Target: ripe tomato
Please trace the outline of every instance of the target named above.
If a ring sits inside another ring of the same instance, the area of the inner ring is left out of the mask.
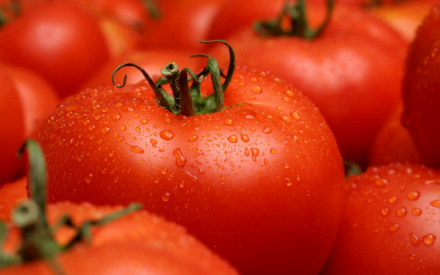
[[[58,97],[56,92],[50,84],[46,80],[36,73],[30,70],[21,67],[9,65],[5,65],[10,78],[16,88],[21,100],[21,107],[24,117],[24,123],[25,127],[24,132],[24,137],[29,138],[38,131],[44,120],[48,118],[50,114],[54,112],[58,103]]]
[[[378,133],[370,149],[369,160],[369,165],[384,165],[397,162],[402,163],[422,164],[423,162],[420,154],[415,146],[407,129],[401,124],[401,117],[403,110],[403,103],[400,103],[394,110],[384,123],[381,129]]]
[[[0,186],[0,221],[7,221],[7,222],[11,221],[11,214],[14,207],[21,201],[27,199],[26,185],[27,181],[25,176],[17,181],[5,183]]]
[[[353,161],[361,165],[366,165],[369,148],[376,133],[389,113],[399,100],[404,59],[407,44],[400,35],[380,20],[369,14],[360,10],[341,6],[336,6],[329,23],[318,37],[311,40],[293,36],[263,37],[251,29],[246,28],[236,32],[226,39],[235,48],[238,63],[263,70],[267,70],[293,84],[314,102],[323,114],[335,136],[344,159]],[[212,56],[219,56],[219,60],[228,60],[218,47],[207,53]],[[322,14],[321,6],[314,6],[318,13]],[[312,22],[317,22],[317,14],[311,17]],[[220,65],[226,63],[219,61]]]
[[[13,82],[9,76],[9,74],[3,66],[0,66],[0,83],[2,83],[2,87],[0,91],[0,157],[1,162],[0,169],[0,184],[15,179],[19,170],[20,163],[16,156],[16,153],[20,147],[24,139],[24,117],[21,105],[21,102],[19,94]]]
[[[347,197],[345,208],[339,231],[334,246],[321,274],[336,274],[340,275],[351,274],[415,274],[438,274],[440,263],[438,256],[440,249],[440,243],[437,239],[440,226],[437,219],[440,214],[440,197],[439,193],[440,175],[439,171],[416,165],[397,165],[370,167],[363,175],[350,177],[346,183]]]
[[[4,42],[0,43],[0,60],[25,67],[33,70],[39,73],[49,81],[56,89],[60,96],[65,96],[74,92],[78,85],[104,61],[109,57],[104,38],[95,19],[85,11],[73,4],[61,1],[54,1],[39,5],[16,20],[11,22],[0,29],[0,40]]]
[[[38,135],[38,140],[44,149],[48,163],[49,188],[48,197],[50,201],[89,201],[96,204],[127,204],[132,201],[142,202],[147,209],[183,225],[195,236],[238,269],[241,274],[290,274],[295,271],[301,274],[316,274],[324,262],[337,230],[342,200],[344,174],[341,157],[332,133],[316,107],[294,87],[266,72],[237,68],[224,97],[224,110],[191,116],[181,114],[177,115],[157,105],[150,87],[141,84],[118,89],[107,87],[86,90],[67,99],[46,123]],[[201,94],[213,94],[208,75],[201,85]]]
[[[369,11],[376,15],[384,20],[400,33],[407,41],[412,41],[414,38],[418,27],[429,12],[436,0],[432,1],[408,0],[409,1],[396,2],[391,4],[385,5],[377,5],[370,8]]]
[[[408,129],[425,162],[429,165],[436,168],[440,167],[440,110],[437,103],[440,102],[440,95],[438,91],[440,87],[440,79],[438,75],[440,68],[438,49],[439,45],[440,34],[434,30],[440,28],[440,17],[439,13],[440,3],[437,3],[433,8],[418,30],[416,37],[410,47],[406,61],[405,74],[403,82],[403,99],[405,108],[402,120],[404,124]]]
[[[138,51],[132,52],[121,57],[111,59],[107,61],[90,76],[81,86],[81,90],[103,86],[113,85],[111,75],[116,67],[128,60],[140,66],[153,75],[159,76],[163,67],[162,65],[172,61],[181,65],[182,67],[195,68],[201,67],[200,59],[190,58],[191,54],[189,52],[181,50],[167,50],[157,48],[155,49],[150,49],[142,51]],[[116,83],[122,84],[124,75],[127,75],[127,84],[136,84],[144,79],[141,72],[133,68],[123,68],[119,74],[115,76]]]

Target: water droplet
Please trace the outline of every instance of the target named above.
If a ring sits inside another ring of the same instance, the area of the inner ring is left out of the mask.
[[[148,120],[144,119],[140,120],[141,124],[146,125],[144,124],[148,124]]]
[[[173,151],[173,154],[176,158],[176,162],[177,166],[182,167],[186,166],[187,160],[183,155],[179,147]]]
[[[261,94],[262,92],[262,88],[259,86],[254,86],[253,88],[252,86],[252,91],[257,94]]]
[[[122,136],[118,136],[117,139],[117,141],[122,142],[124,139],[124,137]]]
[[[249,156],[249,149],[247,148],[245,148],[245,156]]]
[[[277,152],[278,151],[274,148],[271,148],[270,151],[272,154],[276,154]]]
[[[193,142],[198,140],[198,136],[196,135],[191,135],[188,139],[188,141]]]
[[[131,146],[129,145],[132,152],[140,154],[144,153],[144,150],[137,146]]]
[[[413,208],[412,211],[411,211],[414,216],[420,216],[422,213],[421,209],[417,208]]]
[[[382,215],[385,216],[389,215],[390,210],[388,209],[390,208],[383,208],[381,211]]]
[[[289,187],[292,186],[292,183],[289,178],[286,178],[285,181],[286,181],[286,185]]]
[[[388,181],[385,179],[378,179],[377,181],[376,179],[376,184],[378,187],[382,187],[388,184]]]
[[[252,80],[250,81],[255,83],[258,82],[258,79],[254,77],[253,77],[249,80]]]
[[[389,203],[395,203],[397,201],[397,197],[393,197],[389,199]]]
[[[292,121],[291,118],[285,115],[281,115],[283,116],[280,116],[280,119],[285,122],[288,123],[290,123]]]
[[[420,238],[416,235],[414,233],[410,233],[409,236],[411,241],[413,245],[418,246],[420,243]]]
[[[89,125],[88,129],[89,131],[93,131],[95,128],[95,126],[93,125]]]
[[[282,101],[283,100],[285,102],[289,102],[289,98],[287,97],[283,97]]]
[[[93,117],[96,119],[94,120],[100,120],[101,118],[102,117],[98,115],[98,116]]]
[[[414,255],[410,255],[409,258],[410,260],[414,260],[416,257],[416,255],[412,254]]]
[[[252,159],[255,163],[256,161],[256,159],[259,154],[259,150],[255,148],[251,148]]]
[[[390,232],[394,232],[398,230],[400,227],[398,224],[393,224],[395,225],[392,225],[389,229]]]
[[[250,140],[248,135],[244,134],[241,134],[241,140],[244,142],[249,142],[249,140]]]
[[[232,119],[226,119],[224,123],[229,126],[232,126],[234,123]]]
[[[407,197],[409,200],[413,200],[414,201],[418,199],[420,195],[421,194],[417,191],[413,191],[409,193],[408,193]]]
[[[117,103],[114,105],[117,109],[118,108],[122,107],[122,103]]]
[[[113,114],[112,117],[114,121],[116,121],[120,119],[121,117],[121,115],[119,114]]]
[[[170,118],[168,117],[167,117],[164,119],[165,123],[170,124],[171,122]]]
[[[280,106],[278,106],[277,105],[276,110],[281,111],[282,109],[282,107]]]
[[[162,195],[162,199],[164,202],[168,202],[170,198],[170,194],[168,193],[164,193],[166,194]]]
[[[152,145],[153,148],[156,148],[157,144],[157,140],[153,139],[150,140],[150,141]]]
[[[286,165],[285,163],[283,167],[286,169],[290,168],[289,167],[289,166],[286,162]]]
[[[127,129],[125,125],[123,125],[122,127],[121,125],[121,130],[125,131]]]
[[[293,91],[289,90],[285,91],[285,94],[290,97],[293,97],[294,95]]]
[[[92,181],[93,174],[90,174],[85,177],[85,181],[88,183],[91,183]]]
[[[269,134],[273,132],[273,128],[272,128],[269,126],[265,126],[263,130],[263,131],[265,134]]]
[[[102,133],[100,134],[108,134],[110,132],[110,128],[108,127],[103,127],[100,132]]]
[[[79,110],[81,109],[83,105],[78,103],[72,103],[74,104],[69,104],[66,108],[67,111],[74,111]]]
[[[229,142],[233,143],[237,143],[237,139],[238,140],[236,136],[234,135],[232,135],[227,138]]]
[[[440,200],[434,200],[436,201],[432,201],[430,204],[435,207],[440,207]]]
[[[397,212],[397,216],[400,218],[402,218],[406,216],[407,212],[406,208],[404,207],[402,207],[398,209]]]
[[[167,169],[165,168],[163,168],[161,172],[163,175],[167,174]]]
[[[299,180],[300,182],[300,176],[298,174],[296,178],[298,182]]]
[[[179,185],[181,188],[185,187],[185,185],[184,181],[183,181],[179,183]]]
[[[110,151],[112,152],[109,152],[109,156],[112,157],[115,155],[114,151]]]
[[[432,234],[430,234],[423,236],[423,238],[422,239],[425,244],[429,245],[433,245],[436,239],[436,236]]]
[[[165,129],[167,130],[162,130],[159,134],[162,139],[167,140],[172,140],[174,138],[174,134],[171,130]]]
[[[294,120],[299,120],[300,118],[300,116],[295,112],[291,112],[290,114],[292,118],[296,119]]]

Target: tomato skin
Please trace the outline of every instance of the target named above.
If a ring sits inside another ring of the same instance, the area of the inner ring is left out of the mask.
[[[406,61],[405,73],[402,92],[405,109],[402,118],[403,123],[408,129],[413,139],[423,158],[428,165],[436,168],[440,168],[440,111],[437,103],[440,102],[440,95],[438,92],[440,85],[440,78],[437,76],[440,69],[438,50],[438,41],[440,36],[435,30],[439,28],[440,24],[440,18],[438,11],[440,7],[440,3],[436,3],[418,30],[416,37],[410,47]]]
[[[104,38],[94,18],[85,11],[75,5],[60,1],[55,1],[39,5],[16,20],[11,22],[0,30],[0,40],[5,42],[0,44],[0,60],[31,69],[37,72],[50,81],[61,97],[73,93],[80,83],[98,66],[109,57]]]
[[[412,139],[407,129],[401,124],[401,116],[403,112],[403,103],[401,102],[394,110],[387,119],[378,133],[370,149],[369,158],[369,165],[379,166],[397,162],[402,163],[423,164],[423,160]]]
[[[46,120],[49,116],[55,110],[59,100],[56,92],[50,84],[44,78],[32,71],[24,68],[10,65],[6,65],[9,76],[13,82],[13,83],[16,88],[21,100],[21,109],[23,113],[25,127],[24,134],[25,138],[29,138],[38,131],[44,120]]]
[[[262,38],[251,29],[241,29],[225,39],[235,48],[238,64],[268,70],[291,83],[295,83],[296,87],[304,92],[318,107],[328,122],[338,142],[343,158],[362,165],[366,164],[369,149],[376,133],[389,113],[399,100],[404,59],[407,43],[393,30],[382,21],[362,11],[341,6],[336,6],[331,21],[322,34],[314,40],[307,40],[296,37],[270,37]],[[215,46],[207,53],[211,56],[217,56],[223,66],[227,61],[227,57],[219,47]],[[311,22],[316,22],[317,13],[323,14],[318,5],[315,16],[310,17]]]
[[[324,268],[320,274],[361,274],[422,274],[438,274],[440,263],[438,256],[440,251],[438,218],[440,211],[438,204],[440,198],[439,193],[440,175],[439,171],[418,165],[404,165],[397,164],[387,166],[371,167],[364,173],[359,176],[351,176],[346,183],[347,196],[345,208],[337,238]]]
[[[316,107],[298,91],[278,78],[267,73],[238,68],[225,95],[225,107],[243,103],[251,103],[229,108],[222,112],[188,117],[174,115],[156,105],[149,88],[142,85],[116,90],[109,87],[81,92],[65,101],[40,131],[38,140],[46,154],[49,175],[48,197],[50,201],[88,201],[98,204],[127,204],[132,201],[142,202],[148,210],[181,224],[191,233],[237,268],[241,274],[291,274],[294,269],[301,274],[316,274],[324,262],[337,230],[342,200],[343,169],[341,156],[331,132]],[[202,83],[202,92],[208,94],[212,91],[209,78]]]
[[[2,83],[2,87],[0,93],[0,155],[1,164],[0,167],[0,184],[6,182],[14,180],[18,175],[20,163],[16,155],[16,153],[20,148],[24,139],[24,117],[19,94],[5,67],[0,65],[0,83]]]
[[[139,211],[113,221],[103,226],[93,228],[91,243],[82,242],[74,245],[72,249],[57,256],[57,261],[66,274],[165,274],[169,275],[186,274],[225,274],[233,275],[238,274],[229,264],[207,249],[205,245],[186,233],[184,228],[144,211]],[[48,206],[48,212],[49,224],[53,224],[66,214],[70,216],[77,227],[87,220],[99,220],[105,215],[121,209],[121,207],[97,207],[86,203],[79,205],[66,202]],[[46,262],[40,260],[33,262],[1,269],[0,274],[55,274]],[[6,243],[5,250],[10,253],[14,252],[18,247],[18,243],[20,239],[17,228],[12,227]],[[72,233],[66,227],[56,232],[56,239],[60,244],[65,243],[72,238]]]
[[[5,183],[0,186],[0,220],[2,221],[11,222],[11,214],[14,207],[21,201],[27,199],[26,183],[27,183],[26,176],[13,182],[9,182]]]

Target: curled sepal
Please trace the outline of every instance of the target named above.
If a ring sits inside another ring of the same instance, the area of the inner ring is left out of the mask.
[[[114,71],[112,75],[112,81],[115,86],[115,87],[120,88],[124,87],[126,85],[127,75],[125,75],[123,80],[123,84],[121,85],[116,84],[114,78],[116,74],[121,68],[126,67],[134,67],[138,69],[143,75],[150,85],[157,98],[158,98],[162,106],[163,106],[173,113],[177,114],[177,113],[174,108],[175,106],[174,100],[166,91],[159,87],[155,85],[155,83],[144,69],[138,65],[133,63],[125,63],[120,65],[114,70]]]
[[[347,178],[352,175],[359,175],[363,172],[361,167],[354,162],[346,160],[343,160],[343,162],[345,173],[345,177]]]
[[[279,16],[275,19],[262,22],[258,22],[254,25],[254,29],[260,36],[296,36],[310,40],[319,36],[328,24],[331,18],[331,14],[333,10],[334,0],[327,0],[327,13],[324,21],[317,29],[313,29],[308,26],[306,12],[306,5],[305,0],[299,0],[296,4],[292,5],[287,3],[282,10]],[[287,16],[290,20],[290,29],[285,30],[282,25],[283,19]]]

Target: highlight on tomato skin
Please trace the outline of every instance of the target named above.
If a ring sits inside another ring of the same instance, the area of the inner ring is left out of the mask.
[[[145,83],[120,88],[106,87],[86,90],[65,100],[46,122],[38,136],[38,141],[43,147],[48,164],[48,199],[53,202],[67,200],[76,202],[87,201],[98,205],[115,204],[127,204],[132,201],[141,201],[146,209],[185,226],[188,231],[229,262],[242,274],[291,274],[294,270],[304,274],[316,274],[324,263],[336,233],[341,213],[344,175],[340,153],[332,133],[316,107],[300,92],[283,80],[267,72],[237,67],[224,96],[224,108],[219,112],[191,116],[174,114],[157,105],[155,95]],[[212,95],[211,78],[208,74],[202,82],[200,90],[203,95]]]
[[[437,274],[440,269],[440,261],[438,257],[440,250],[439,234],[440,226],[438,219],[440,215],[440,172],[422,165],[398,164],[392,164],[384,166],[372,166],[364,173],[358,176],[351,176],[346,183],[346,203],[339,231],[332,250],[320,275],[335,274],[345,275],[352,274],[366,275],[371,274]]]

